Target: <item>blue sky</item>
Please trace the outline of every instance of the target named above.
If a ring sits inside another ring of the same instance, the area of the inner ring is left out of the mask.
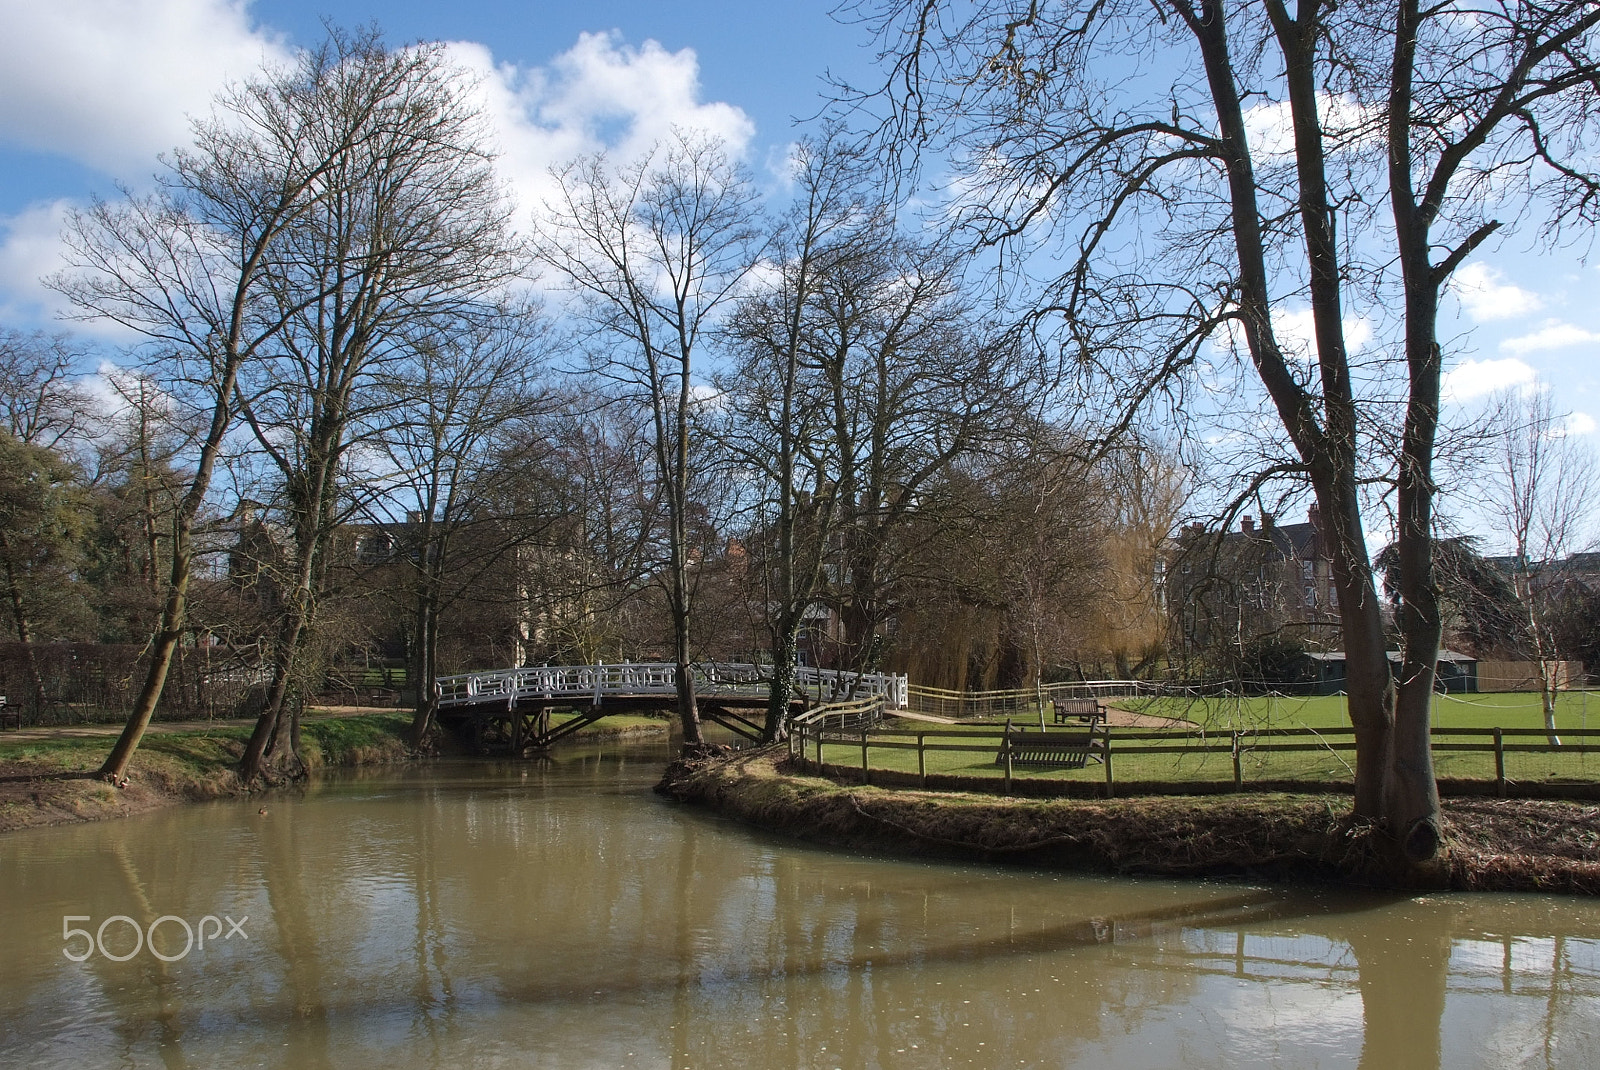
[[[485,0],[374,2],[366,0],[0,0],[0,192],[0,322],[24,328],[59,325],[60,301],[37,284],[38,277],[56,267],[61,214],[94,194],[113,196],[118,182],[138,188],[157,167],[156,154],[186,140],[186,115],[201,113],[220,86],[321,37],[323,16],[348,27],[377,19],[395,43],[421,38],[454,41],[457,61],[477,71],[503,153],[502,167],[525,210],[538,202],[546,168],[582,151],[606,148],[622,153],[647,145],[675,123],[708,127],[724,136],[769,183],[795,130],[790,119],[814,114],[822,103],[824,70],[868,79],[873,65],[865,30],[829,19],[830,0],[768,4],[723,0],[514,4]],[[1456,405],[1473,406],[1497,386],[1551,390],[1576,432],[1594,437],[1600,399],[1600,269],[1581,261],[1587,245],[1550,252],[1539,248],[1527,231],[1514,231],[1466,267],[1442,328],[1451,345],[1448,392]],[[1294,331],[1297,309],[1284,308],[1284,325]]]
[[[186,141],[187,116],[203,113],[220,87],[323,37],[323,18],[350,28],[376,19],[394,44],[420,39],[452,41],[457,62],[477,73],[499,139],[505,176],[526,210],[538,201],[545,169],[580,152],[605,148],[621,154],[648,145],[675,124],[702,126],[723,135],[758,175],[771,181],[796,130],[792,119],[814,115],[823,104],[823,72],[830,68],[862,75],[871,68],[863,32],[830,20],[827,3],[749,4],[731,0],[558,4],[259,0],[0,0],[0,94],[7,102],[0,121],[0,316],[13,327],[57,326],[61,303],[36,282],[55,266],[62,212],[94,195],[116,196],[117,184],[144,186],[158,167],[156,155]]]

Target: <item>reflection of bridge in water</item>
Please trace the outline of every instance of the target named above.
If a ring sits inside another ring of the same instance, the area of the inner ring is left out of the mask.
[[[468,673],[438,679],[438,715],[442,724],[470,738],[477,750],[520,753],[546,747],[612,714],[675,709],[677,692],[676,665],[669,663],[623,663],[614,665],[538,666]],[[761,737],[772,667],[747,663],[699,663],[693,666],[697,701],[702,718],[722,725],[752,741]],[[850,672],[802,667],[797,670],[797,693],[790,698],[791,712],[824,703],[881,697],[888,708],[904,708],[908,700],[908,681],[904,675]],[[576,716],[556,724],[551,715],[554,710],[571,710]]]

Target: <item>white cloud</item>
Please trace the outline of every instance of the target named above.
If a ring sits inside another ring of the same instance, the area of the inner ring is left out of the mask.
[[[1551,320],[1532,333],[1508,339],[1500,343],[1500,350],[1520,356],[1527,353],[1546,350],[1566,348],[1583,344],[1600,343],[1600,332],[1591,331],[1559,321]]]
[[[1488,264],[1470,263],[1459,269],[1452,278],[1450,287],[1470,317],[1477,322],[1515,318],[1538,310],[1543,304],[1539,295],[1503,281],[1502,273]]]
[[[1441,386],[1442,397],[1448,401],[1463,401],[1485,396],[1507,389],[1532,385],[1536,378],[1536,371],[1523,361],[1513,358],[1478,360],[1466,360],[1443,374]]]
[[[1286,309],[1281,307],[1273,309],[1273,327],[1279,343],[1286,353],[1298,356],[1301,360],[1309,363],[1314,360],[1316,351],[1314,313],[1310,308]],[[1348,318],[1343,321],[1344,342],[1349,354],[1354,355],[1363,351],[1372,338],[1372,325],[1366,318]]]
[[[1288,100],[1255,105],[1244,112],[1246,134],[1252,153],[1263,158],[1285,160],[1293,156],[1294,144],[1292,110]],[[1364,141],[1370,141],[1376,133],[1375,120],[1380,117],[1378,112],[1363,106],[1350,97],[1319,93],[1317,97],[1319,119],[1326,139],[1332,147],[1352,147]]]
[[[0,90],[8,106],[0,111],[0,138],[65,155],[131,180],[157,170],[156,154],[190,140],[186,115],[204,112],[223,85],[254,73],[265,62],[286,62],[290,57],[275,35],[250,27],[244,0],[69,0],[58,3],[22,4],[0,2]],[[548,170],[583,153],[606,151],[621,162],[639,155],[678,128],[696,128],[721,137],[734,157],[744,156],[756,130],[745,112],[725,102],[701,102],[697,56],[690,48],[670,53],[653,40],[633,49],[614,34],[586,34],[544,68],[496,64],[487,46],[467,41],[449,44],[451,59],[477,80],[476,94],[497,149],[502,177],[517,199],[521,219],[553,192]],[[61,299],[38,285],[38,278],[61,267],[59,233],[69,202],[54,202],[0,221],[0,309],[25,307],[44,317],[66,308]]]
[[[34,205],[16,215],[0,219],[0,293],[5,297],[0,303],[0,313],[13,322],[25,322],[51,318],[69,307],[64,298],[43,286],[40,279],[63,268],[61,232],[65,217],[72,207],[71,202],[59,200]]]
[[[452,59],[479,80],[477,92],[501,155],[500,168],[523,210],[539,205],[552,191],[548,170],[581,154],[604,151],[620,162],[639,157],[677,128],[702,130],[724,140],[730,156],[743,157],[754,135],[754,123],[741,109],[726,103],[700,101],[697,55],[690,48],[671,53],[652,40],[635,49],[625,44],[616,33],[584,34],[571,49],[559,55],[546,67],[526,68],[494,63],[491,53],[481,43],[457,42],[450,44]]]
[[[0,100],[0,138],[40,151],[58,153],[123,179],[139,180],[156,169],[156,154],[188,141],[188,117],[206,113],[213,96],[231,80],[243,79],[268,62],[285,62],[290,56],[279,36],[252,25],[246,0],[14,0],[0,5]]]
[[[47,288],[41,280],[66,267],[61,236],[67,214],[75,207],[69,200],[59,200],[36,204],[13,216],[0,218],[0,318],[15,325],[35,325],[57,330],[53,323],[74,314],[74,306],[62,295]],[[74,324],[70,329],[76,333],[118,342],[128,342],[134,340],[134,334],[122,326],[103,320],[92,320]]]
[[[1593,434],[1600,426],[1592,416],[1583,412],[1573,412],[1567,418],[1562,432],[1568,436],[1586,435]]]

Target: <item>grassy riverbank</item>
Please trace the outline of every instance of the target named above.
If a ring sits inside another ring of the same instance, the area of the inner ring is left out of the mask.
[[[167,727],[147,734],[133,760],[126,788],[118,789],[95,777],[115,738],[108,732],[44,734],[31,732],[0,737],[0,830],[128,815],[183,801],[212,799],[243,792],[234,770],[252,729],[246,722]],[[411,755],[407,740],[411,717],[405,713],[370,713],[356,716],[309,717],[302,724],[303,757],[310,769],[403,760]]]
[[[1227,876],[1286,882],[1387,884],[1370,831],[1349,818],[1348,801],[1340,797],[1258,793],[1203,797],[1147,797],[1113,800],[1007,798],[987,794],[874,788],[789,773],[782,749],[672,765],[657,790],[761,827],[834,846],[903,855],[971,859],[1131,875],[1198,877]],[[1600,806],[1540,800],[1448,799],[1445,804],[1448,853],[1421,883],[1429,888],[1600,894]]]
[[[118,790],[95,776],[114,742],[119,726],[76,726],[60,729],[32,729],[0,735],[0,831],[129,815],[184,801],[200,801],[245,793],[234,771],[250,734],[253,722],[237,721],[157,724],[146,734],[130,768],[127,787]],[[303,757],[309,769],[362,765],[407,760],[417,756],[409,744],[410,711],[359,712],[343,707],[334,716],[314,711],[301,723]],[[577,733],[573,740],[670,735],[670,722],[646,716],[614,715]],[[557,723],[573,715],[556,715]]]

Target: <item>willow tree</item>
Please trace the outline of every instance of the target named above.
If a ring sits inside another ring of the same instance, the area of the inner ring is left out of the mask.
[[[1443,352],[1436,327],[1441,294],[1455,271],[1508,223],[1589,224],[1600,210],[1600,182],[1589,150],[1600,125],[1600,9],[1590,0],[1424,5],[1417,0],[1264,0],[981,0],[972,7],[929,0],[863,0],[852,9],[875,28],[890,75],[879,96],[894,105],[883,130],[893,149],[938,149],[957,171],[955,215],[982,241],[1007,245],[1016,271],[1040,273],[1029,325],[1055,334],[1075,370],[1106,372],[1106,410],[1124,415],[1224,353],[1240,353],[1266,402],[1259,426],[1276,425],[1276,456],[1243,477],[1245,492],[1281,476],[1309,484],[1323,515],[1349,668],[1349,713],[1356,731],[1356,813],[1384,829],[1400,863],[1433,859],[1442,841],[1429,738],[1431,698],[1441,631],[1431,560]],[[1366,546],[1368,488],[1382,481],[1394,490],[1400,586],[1400,666],[1390,674],[1382,615]],[[1363,320],[1389,331],[1388,345],[1362,348],[1346,323]],[[1288,314],[1311,323],[1309,346],[1296,346]]]

